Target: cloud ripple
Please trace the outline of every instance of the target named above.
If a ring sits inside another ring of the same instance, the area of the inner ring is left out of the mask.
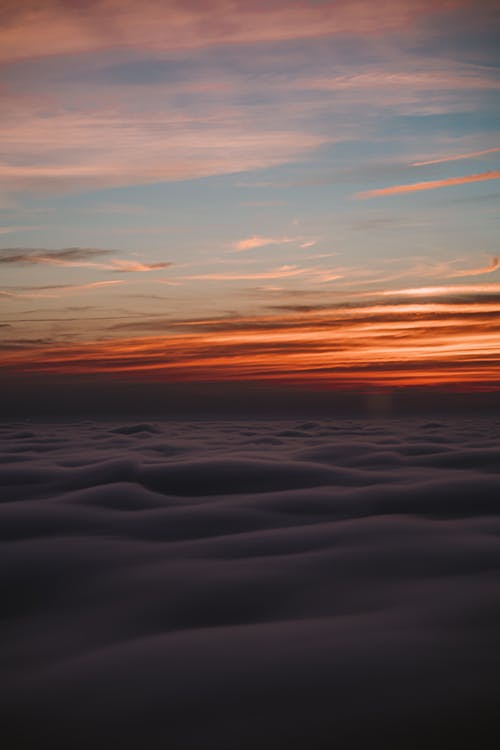
[[[2,446],[0,524],[2,564],[2,733],[12,747],[36,747],[41,736],[54,748],[169,746],[181,750],[199,748],[290,748],[366,747],[375,735],[386,748],[451,747],[462,741],[483,746],[489,732],[495,731],[500,619],[498,596],[500,561],[500,453],[497,449],[499,424],[491,420],[426,421],[416,418],[398,422],[344,420],[138,423],[87,423],[56,425],[3,424],[0,428]]]

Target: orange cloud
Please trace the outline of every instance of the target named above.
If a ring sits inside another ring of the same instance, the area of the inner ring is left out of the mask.
[[[355,197],[362,199],[376,197],[428,190],[471,183],[500,179],[500,170],[492,170],[482,173],[476,174],[430,181],[399,185],[356,193]]]
[[[170,262],[143,263],[138,261],[130,261],[117,259],[113,259],[107,267],[107,270],[113,270],[123,272],[148,272],[161,269],[164,269],[172,265]]]
[[[234,281],[245,280],[251,280],[274,279],[295,277],[309,273],[310,269],[299,268],[295,266],[285,265],[269,271],[259,272],[227,272],[199,274],[184,277],[185,279],[192,280]]]
[[[358,388],[448,385],[483,388],[500,381],[500,301],[494,302],[457,304],[414,302],[407,304],[371,305],[355,308],[321,309],[254,317],[184,322],[186,332],[134,338],[101,340],[72,346],[40,346],[20,351],[14,348],[6,352],[0,370],[19,373],[34,372],[68,374],[125,373],[136,378],[170,381],[220,381],[269,380],[318,384],[334,388]]]
[[[496,294],[500,293],[500,284],[496,283],[488,284],[460,285],[418,287],[370,293],[370,295],[375,294],[379,296],[426,296],[430,297],[452,295],[467,295]]]
[[[256,271],[218,272],[214,272],[185,276],[181,278],[184,280],[201,280],[224,281],[263,280],[282,279],[296,277],[306,277],[311,281],[315,283],[325,283],[343,278],[342,274],[326,269],[311,267],[299,267],[292,265],[285,265],[266,271]]]
[[[500,266],[500,259],[497,257],[493,257],[489,265],[473,269],[458,271],[451,274],[449,278],[461,277],[465,277],[488,274],[493,272],[497,270]]]
[[[238,251],[244,251],[258,248],[270,245],[279,245],[292,243],[297,241],[297,238],[293,238],[285,237],[277,238],[257,236],[252,236],[245,239],[238,241],[233,244],[233,248]]]

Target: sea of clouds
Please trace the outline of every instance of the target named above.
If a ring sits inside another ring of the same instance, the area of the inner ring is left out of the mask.
[[[9,748],[137,748],[177,750],[284,748],[318,749],[494,747],[498,739],[497,703],[500,656],[500,420],[493,418],[432,421],[417,418],[385,420],[217,420],[146,423],[0,424],[1,730]]]

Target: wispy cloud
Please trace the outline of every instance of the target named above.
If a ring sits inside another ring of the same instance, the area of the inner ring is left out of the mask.
[[[500,283],[491,283],[487,284],[457,285],[448,285],[424,286],[382,291],[369,294],[371,295],[386,297],[408,296],[415,297],[432,297],[458,295],[468,295],[495,294],[500,293]]]
[[[491,180],[500,179],[500,170],[490,170],[486,172],[458,177],[454,177],[437,180],[398,185],[355,193],[354,197],[362,199],[415,192],[442,188],[452,186]]]
[[[39,226],[27,225],[6,225],[4,226],[0,226],[0,235],[14,233],[19,232],[32,231],[36,231],[43,228]]]
[[[291,85],[306,89],[342,92],[357,91],[363,92],[368,91],[387,92],[393,90],[403,90],[428,92],[438,90],[445,91],[455,89],[470,89],[475,90],[500,89],[498,78],[492,75],[487,75],[485,70],[479,67],[462,65],[464,66],[451,66],[447,69],[436,67],[423,72],[410,69],[406,71],[391,69],[368,70],[354,73],[350,72],[343,75],[305,79],[298,79]]]
[[[497,257],[493,257],[491,261],[487,266],[483,266],[471,269],[467,269],[455,272],[449,275],[450,278],[475,276],[479,275],[488,274],[493,272],[497,270],[500,266],[500,259]]]
[[[46,298],[57,298],[61,296],[61,293],[103,288],[107,288],[111,286],[120,285],[126,283],[122,280],[107,280],[105,281],[99,281],[76,285],[70,284],[52,285],[25,287],[12,287],[0,289],[0,296],[11,298],[29,299]]]
[[[271,245],[282,245],[297,242],[299,238],[281,237],[267,237],[255,235],[252,236],[233,243],[233,248],[237,251],[245,251],[259,248]]]
[[[287,265],[284,265],[268,271],[256,272],[219,272],[190,275],[182,278],[190,280],[236,281],[245,280],[274,279],[295,277],[310,273],[310,269]]]
[[[5,264],[38,264],[43,263],[57,265],[66,265],[81,262],[96,257],[111,254],[109,250],[89,248],[73,247],[57,250],[44,250],[28,248],[7,248],[0,250],[0,263]]]
[[[21,190],[44,190],[59,191],[183,180],[254,170],[278,165],[303,157],[329,141],[326,136],[290,128],[289,122],[266,127],[249,121],[241,111],[228,111],[224,106],[204,117],[190,112],[176,116],[162,111],[155,105],[140,114],[131,112],[120,102],[114,110],[72,112],[52,106],[50,112],[32,102],[25,102],[21,108],[5,102],[0,134],[7,156],[0,165],[0,184],[12,193]]]
[[[37,250],[16,248],[0,250],[0,264],[25,265],[33,264],[80,268],[88,268],[124,272],[146,272],[163,269],[173,265],[168,262],[145,263],[138,261],[123,260],[114,258],[105,263],[89,260],[92,258],[112,254],[110,250],[76,247],[59,250]]]
[[[0,369],[12,373],[31,372],[111,375],[123,372],[136,378],[170,381],[219,381],[270,380],[324,385],[338,389],[419,386],[454,385],[465,389],[488,387],[500,380],[500,300],[485,303],[453,302],[420,299],[339,307],[301,307],[290,312],[250,317],[230,317],[180,322],[176,333],[174,321],[140,321],[140,327],[170,326],[171,334],[131,338],[108,339],[81,344],[54,346],[35,346],[20,351],[14,347],[4,353]]]
[[[471,159],[500,151],[500,146],[492,148],[471,152],[445,156],[421,161],[416,161],[410,164],[410,166],[415,167],[437,164],[453,161]]]
[[[117,259],[113,259],[107,269],[108,270],[123,272],[137,273],[153,271],[167,268],[173,265],[171,262],[164,262],[144,263],[137,261],[130,261]]]
[[[301,277],[310,282],[317,284],[326,283],[344,278],[344,274],[342,270],[322,268],[320,267],[301,267],[294,265],[283,265],[278,267],[262,271],[257,271],[213,272],[189,275],[181,277],[184,280],[205,280],[225,282],[226,281],[238,281],[267,280],[284,279],[296,277]]]
[[[217,0],[185,0],[181,3],[159,3],[152,0],[144,0],[139,7],[133,0],[122,0],[118,2],[80,2],[77,10],[70,4],[62,4],[56,0],[47,0],[41,5],[23,2],[9,7],[9,22],[2,25],[0,36],[0,57],[6,61],[40,56],[77,54],[113,48],[141,48],[156,52],[172,50],[201,48],[217,45],[253,44],[322,37],[334,34],[367,35],[401,30],[413,24],[419,16],[435,13],[438,9],[432,0],[379,0],[376,8],[362,0],[326,0],[320,3],[291,3],[286,0],[276,0],[272,3]]]

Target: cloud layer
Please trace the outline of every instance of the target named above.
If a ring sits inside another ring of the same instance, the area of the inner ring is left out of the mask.
[[[497,448],[499,424],[490,419],[356,421],[327,418],[314,421],[219,421],[151,423],[3,424],[0,428],[2,501],[0,508],[2,599],[2,735],[11,747],[34,747],[42,738],[54,748],[167,746],[188,750],[203,747],[224,750],[261,748],[327,749],[334,741],[343,747],[366,747],[374,738],[390,750],[485,745],[496,731],[500,611],[498,607],[500,456]]]
[[[51,0],[40,7],[36,2],[26,2],[5,9],[0,40],[1,57],[5,60],[92,52],[110,48],[144,48],[158,52],[224,45],[254,44],[316,38],[334,34],[364,35],[399,31],[406,28],[419,17],[436,13],[436,5],[429,0],[381,1],[376,10],[361,0],[291,3],[286,0],[279,0],[271,5],[259,0],[250,5],[242,1],[212,0],[157,3],[152,0],[143,1],[140,9],[131,1],[100,0],[96,3],[85,0],[76,9],[69,3]],[[463,0],[449,4],[453,7],[468,4]]]

